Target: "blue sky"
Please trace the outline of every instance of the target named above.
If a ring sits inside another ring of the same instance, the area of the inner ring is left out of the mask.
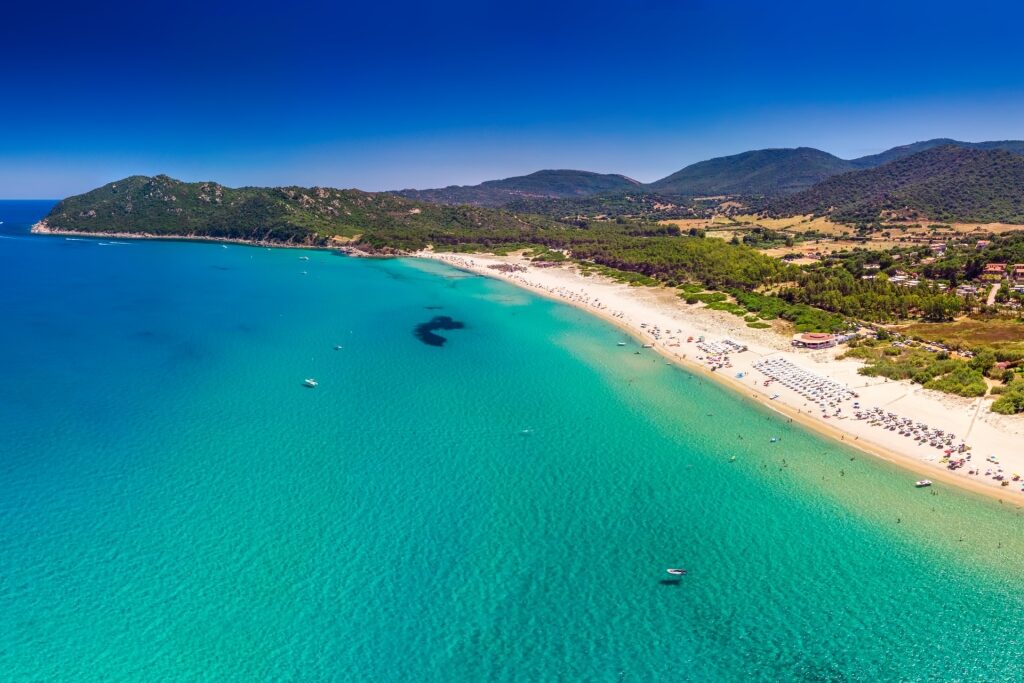
[[[229,185],[315,184],[375,190],[471,183],[550,167],[623,173],[648,182],[705,158],[765,147],[814,146],[847,158],[868,154],[899,144],[940,136],[969,140],[1024,138],[1024,55],[1018,46],[1024,8],[1011,2],[659,2],[570,2],[374,3],[258,2],[245,3],[92,3],[77,11],[29,2],[6,8],[0,30],[0,197],[61,197],[134,173],[165,173],[188,180],[214,179]]]

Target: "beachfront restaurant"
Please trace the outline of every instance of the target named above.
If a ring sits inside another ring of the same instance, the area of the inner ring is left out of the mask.
[[[793,347],[813,349],[823,349],[833,347],[837,345],[836,335],[821,333],[802,333],[794,335],[791,343]]]

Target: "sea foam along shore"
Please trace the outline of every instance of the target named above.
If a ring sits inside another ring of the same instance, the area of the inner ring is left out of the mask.
[[[994,415],[987,409],[991,399],[967,399],[935,392],[910,383],[858,375],[859,361],[837,358],[843,348],[814,351],[792,349],[788,337],[770,329],[753,330],[735,315],[685,304],[673,289],[662,287],[632,287],[595,275],[583,276],[573,264],[539,267],[517,254],[506,256],[446,253],[423,250],[415,257],[436,260],[480,275],[500,279],[533,292],[577,306],[620,327],[670,361],[716,381],[824,435],[928,477],[1009,502],[1024,503],[1024,479],[1012,480],[1015,473],[1024,476],[1024,417]],[[890,423],[903,418],[957,435],[953,445],[963,442],[970,446],[971,459],[960,469],[950,471],[942,461],[945,452],[896,429],[855,417],[854,401],[865,411],[877,407],[896,416]],[[838,415],[831,406],[824,411],[804,394],[777,381],[764,384],[770,378],[754,366],[772,360],[812,379],[848,387],[857,396],[836,404]],[[746,347],[746,351],[728,353],[730,367],[720,367],[723,361],[714,348],[728,339]],[[707,343],[699,345],[697,341],[702,335]],[[915,481],[908,475],[908,489]]]

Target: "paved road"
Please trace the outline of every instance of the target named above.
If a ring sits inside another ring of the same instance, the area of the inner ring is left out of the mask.
[[[1001,285],[997,283],[992,285],[987,300],[987,305],[990,306],[994,305],[997,293]]]

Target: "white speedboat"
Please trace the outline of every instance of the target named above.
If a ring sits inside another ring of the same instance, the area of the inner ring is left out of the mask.
[[[617,343],[617,346],[624,347],[622,346],[626,346],[626,342],[622,341],[621,341]]]
[[[318,386],[318,382],[314,379],[310,378],[306,378],[303,383],[304,386],[310,388],[315,388]]]
[[[668,574],[676,576],[681,576],[686,575],[687,571],[688,570],[676,568],[669,568],[666,570]]]
[[[300,256],[299,259],[300,260],[308,261],[310,257],[306,256]]]
[[[932,485],[931,481],[927,479],[923,479],[915,482],[915,487],[920,488],[928,487]]]

